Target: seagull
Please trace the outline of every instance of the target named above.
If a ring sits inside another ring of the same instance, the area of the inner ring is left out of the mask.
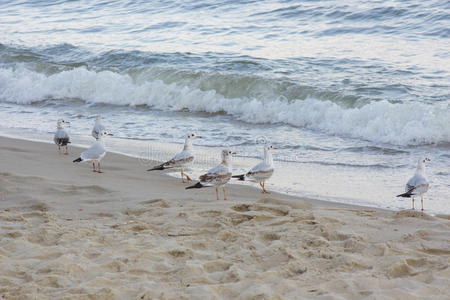
[[[242,181],[247,180],[254,182],[259,183],[262,189],[262,193],[269,193],[265,188],[265,181],[269,179],[272,175],[274,171],[274,167],[272,154],[272,150],[277,149],[269,144],[269,146],[265,145],[264,148],[264,160],[255,166],[251,169],[245,174],[232,176],[233,178],[237,178]]]
[[[97,140],[99,137],[99,133],[106,130],[105,126],[102,124],[101,123],[102,118],[101,117],[99,114],[96,118],[96,120],[93,128],[91,133],[93,137]]]
[[[218,188],[221,187],[223,188],[224,200],[227,200],[225,186],[224,186],[231,178],[232,174],[232,170],[231,159],[232,155],[236,153],[226,149],[222,151],[222,162],[218,165],[199,177],[200,181],[196,184],[192,186],[186,187],[186,189],[200,188],[214,186],[216,189],[216,197],[219,201],[219,193]]]
[[[198,136],[193,133],[189,133],[186,138],[183,150],[168,161],[164,163],[147,170],[147,171],[162,170],[170,168],[181,168],[181,179],[184,184],[184,176],[189,182],[191,179],[188,175],[183,172],[183,167],[193,162],[194,158],[194,154],[192,150],[192,139],[197,138],[201,138],[201,136]]]
[[[414,201],[416,196],[420,196],[421,200],[422,212],[423,210],[423,194],[427,192],[429,188],[429,184],[423,173],[425,168],[425,162],[432,161],[428,158],[423,159],[419,159],[417,168],[415,173],[413,177],[409,179],[405,187],[405,193],[396,196],[401,197],[412,198],[412,208],[414,211]]]
[[[85,151],[81,154],[81,156],[73,161],[75,163],[87,161],[92,161],[93,168],[93,172],[103,173],[100,166],[100,160],[105,156],[106,152],[105,145],[104,147],[103,137],[106,136],[112,136],[112,134],[105,131],[100,131],[98,135],[97,141],[93,144]],[[96,170],[95,166],[95,162],[97,162],[98,166],[98,170]]]
[[[69,154],[68,151],[68,145],[70,142],[70,138],[68,134],[64,128],[64,124],[69,124],[71,123],[62,119],[57,120],[57,129],[54,136],[54,141],[57,146],[58,144],[58,151],[61,155],[61,146],[66,147],[66,150],[64,154]]]

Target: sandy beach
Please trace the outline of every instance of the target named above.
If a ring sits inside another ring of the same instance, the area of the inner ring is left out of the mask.
[[[186,190],[180,180],[155,172],[145,172],[146,167],[138,159],[110,153],[103,160],[104,174],[92,173],[90,164],[72,164],[82,150],[71,146],[69,155],[58,155],[55,145],[1,137],[0,146],[0,298],[5,299],[297,299],[305,298],[326,299],[447,299],[450,294],[450,217],[446,215],[431,216],[423,212],[406,210],[397,212],[337,204],[276,194],[262,195],[259,190],[246,186],[228,185],[229,201],[216,201],[214,189]]]

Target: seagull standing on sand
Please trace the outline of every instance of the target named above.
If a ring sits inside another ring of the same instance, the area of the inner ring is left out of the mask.
[[[423,211],[423,194],[427,192],[429,188],[429,184],[427,180],[424,175],[425,162],[432,161],[428,158],[423,159],[419,159],[417,167],[416,172],[412,178],[410,178],[405,187],[405,193],[396,196],[401,197],[412,198],[412,209],[414,210],[414,203],[416,195],[421,197],[421,206],[422,206],[421,210]]]
[[[71,123],[62,119],[57,120],[57,129],[54,136],[54,141],[57,146],[58,144],[58,151],[60,155],[61,153],[61,146],[66,147],[66,150],[64,154],[69,154],[68,151],[68,145],[70,142],[70,138],[67,132],[64,128],[64,124],[69,124]]]
[[[101,117],[99,114],[96,118],[96,119],[91,135],[97,140],[99,137],[100,132],[102,132],[106,130],[105,126],[102,124],[101,123],[102,118]]]
[[[93,168],[93,172],[103,173],[101,169],[100,162],[101,159],[105,156],[106,152],[105,145],[104,147],[103,137],[106,136],[112,136],[112,134],[105,131],[100,131],[98,135],[97,141],[93,144],[85,151],[81,154],[81,156],[73,161],[75,163],[87,161],[92,161]],[[97,171],[95,165],[96,161],[98,165],[98,169]]]
[[[197,138],[202,138],[193,133],[189,133],[186,138],[183,150],[168,161],[164,163],[147,170],[147,171],[162,170],[170,168],[181,168],[181,179],[184,184],[184,176],[189,182],[191,179],[189,176],[183,172],[183,167],[193,162],[194,160],[194,156],[192,143],[192,139]]]
[[[247,180],[254,182],[259,183],[262,189],[262,193],[269,193],[265,188],[265,181],[269,179],[272,175],[274,171],[274,166],[272,154],[272,150],[277,148],[271,146],[264,145],[264,160],[255,166],[251,169],[245,174],[232,176],[233,178],[237,178],[242,181]]]
[[[219,200],[219,193],[218,188],[223,186],[224,200],[227,200],[226,194],[225,185],[231,178],[232,174],[232,168],[231,161],[232,155],[236,153],[229,150],[222,150],[222,162],[214,168],[210,169],[207,173],[199,177],[200,181],[196,184],[192,186],[186,187],[186,189],[200,188],[214,186],[216,189],[216,199]]]

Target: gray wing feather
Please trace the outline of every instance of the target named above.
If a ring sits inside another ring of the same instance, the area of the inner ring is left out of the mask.
[[[405,187],[405,192],[412,191],[412,194],[419,194],[424,193],[428,190],[429,186],[428,182],[424,176],[420,174],[415,174],[407,183]]]
[[[99,142],[95,143],[89,148],[81,154],[82,161],[83,160],[96,160],[100,159],[105,155],[106,151],[103,145]]]

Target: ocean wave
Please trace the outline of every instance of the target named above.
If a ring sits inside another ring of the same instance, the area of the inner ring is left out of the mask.
[[[247,97],[227,98],[213,89],[205,90],[176,83],[166,83],[161,80],[137,80],[128,74],[109,71],[95,71],[80,67],[49,75],[33,71],[23,67],[0,68],[0,101],[21,104],[29,104],[47,99],[80,99],[87,103],[97,103],[132,106],[145,105],[154,109],[165,110],[216,113],[223,113],[231,115],[240,120],[251,123],[282,123],[335,135],[363,139],[371,141],[399,145],[415,145],[435,143],[448,143],[450,139],[450,108],[448,103],[427,104],[416,102],[392,103],[388,101],[374,101],[362,106],[344,107],[332,101],[310,97],[290,101],[283,97],[272,94],[264,95],[264,86],[260,87],[261,97]]]

